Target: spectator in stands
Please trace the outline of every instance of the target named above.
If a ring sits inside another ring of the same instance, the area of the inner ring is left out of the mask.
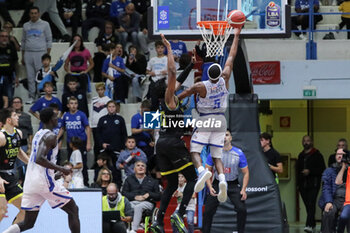
[[[98,175],[99,171],[103,168],[107,168],[112,172],[113,178],[113,182],[116,182],[117,173],[117,170],[114,165],[113,165],[109,156],[108,153],[104,152],[103,152],[99,154],[97,158],[96,163],[94,166],[94,181],[96,182]]]
[[[125,101],[125,90],[128,90],[128,85],[125,85],[124,79],[122,76],[125,71],[125,66],[123,58],[119,56],[118,55],[119,50],[115,44],[111,43],[109,45],[111,57],[110,56],[105,59],[103,63],[102,70],[102,77],[103,77],[113,82],[114,93],[113,94],[113,99],[120,102],[120,101],[124,103]]]
[[[145,163],[147,163],[147,157],[145,153],[140,149],[136,147],[136,141],[134,137],[132,136],[128,136],[128,137],[125,144],[126,149],[121,152],[117,161],[116,166],[118,170],[124,169],[126,177],[127,176],[131,176],[129,175],[134,174],[134,165],[136,161],[141,160]]]
[[[119,37],[114,33],[115,29],[114,24],[110,21],[106,21],[104,29],[104,31],[101,31],[98,37],[95,39],[95,43],[97,47],[98,51],[94,54],[94,58],[93,58],[95,66],[94,67],[94,82],[99,82],[104,81],[106,80],[102,80],[102,75],[101,73],[103,62],[110,53],[109,54],[109,49],[108,45],[111,43],[117,44],[119,41]]]
[[[39,120],[40,120],[40,118],[39,114],[41,110],[48,107],[51,103],[55,103],[59,105],[60,112],[62,109],[62,104],[60,100],[52,95],[53,89],[53,84],[50,82],[46,82],[44,85],[44,89],[45,95],[37,100],[31,108],[30,107],[29,113],[30,113]]]
[[[126,233],[127,231],[126,226],[124,222],[132,222],[133,210],[130,203],[128,199],[121,195],[121,194],[118,190],[116,183],[110,183],[107,188],[107,195],[102,198],[102,212],[111,211],[119,211],[120,215],[120,219],[108,219],[105,217],[103,217],[103,233]]]
[[[5,20],[3,21],[7,21],[9,22],[13,25],[15,24],[10,14],[9,13],[9,12],[6,5],[5,0],[1,0],[0,3],[0,13],[1,17]],[[1,21],[0,23],[0,29],[1,27]]]
[[[93,97],[91,102],[92,108],[90,120],[90,126],[92,130],[94,142],[94,150],[95,160],[101,149],[102,149],[97,142],[99,141],[98,136],[97,129],[97,125],[100,118],[108,113],[107,108],[107,102],[111,100],[109,97],[105,96],[105,84],[101,82],[95,85],[98,96],[94,97]]]
[[[119,34],[119,38],[124,49],[126,48],[126,44],[129,36],[131,39],[133,45],[137,45],[138,43],[138,39],[137,39],[141,17],[139,13],[135,11],[135,7],[133,3],[129,3],[125,8],[125,12],[119,15],[118,19],[120,27],[117,30]]]
[[[283,165],[281,160],[280,155],[272,146],[272,136],[269,134],[265,132],[260,135],[260,140],[261,146],[268,163],[268,165],[273,175],[276,179],[278,182],[278,177],[277,173],[282,173],[283,171]]]
[[[4,89],[6,92],[6,96],[8,97],[8,101],[11,102],[14,94],[15,79],[18,84],[18,80],[16,76],[15,70],[18,59],[16,48],[10,42],[9,38],[10,40],[9,34],[8,32],[4,30],[0,30],[0,58],[1,56],[0,63],[0,75],[3,80]]]
[[[75,166],[71,163],[72,162],[66,161],[63,166],[69,169],[73,169],[73,170],[73,172],[67,175],[62,174],[62,177],[56,182],[62,183],[65,188],[70,189],[77,189],[84,188],[82,177],[81,178],[74,175],[74,171],[73,167]]]
[[[56,0],[35,0],[34,2],[34,6],[38,7],[42,13],[48,12],[46,13],[48,13],[51,20],[59,30],[62,36],[62,38],[65,42],[69,42],[71,38],[70,37],[59,15],[57,7],[57,3]]]
[[[4,30],[8,32],[9,36],[10,42],[16,49],[19,52],[21,48],[21,47],[16,37],[14,36],[13,35],[13,24],[10,22],[5,22],[3,28]]]
[[[127,136],[127,132],[124,118],[117,113],[117,103],[112,100],[107,103],[108,114],[100,118],[97,127],[98,139],[100,140],[97,142],[102,149],[110,158],[112,162],[113,166],[115,166],[120,152],[124,149]],[[118,170],[115,178],[117,183],[117,185],[121,186],[121,174],[119,170]]]
[[[33,136],[33,129],[30,115],[23,111],[23,102],[21,98],[19,97],[14,97],[12,102],[12,106],[15,110],[17,114],[18,118],[18,124],[19,124],[17,128],[22,131],[21,145],[21,149],[28,154],[32,153],[31,152],[31,148]],[[17,159],[15,163],[15,166],[17,169],[20,184],[22,185],[24,180],[26,168],[26,164],[22,161],[18,159]]]
[[[86,94],[86,92],[82,91],[83,90],[77,88],[78,84],[77,77],[75,76],[68,75],[67,78],[66,82],[67,80],[66,88],[67,86],[67,91],[62,94],[62,113],[69,111],[68,104],[70,96],[74,96],[78,101],[78,110],[82,111],[88,118],[89,116],[89,112]]]
[[[346,139],[344,138],[340,138],[342,139],[339,139],[336,147],[335,152],[337,152],[338,149],[343,149],[348,150],[348,144]],[[336,164],[336,153],[335,153],[334,153],[330,155],[328,161],[328,167],[331,167],[335,162]]]
[[[98,176],[96,182],[91,185],[91,188],[101,188],[102,190],[102,194],[103,196],[107,195],[107,190],[106,190],[108,185],[113,182],[113,177],[111,171],[107,168],[103,168],[99,171]]]
[[[152,135],[153,134],[153,130],[151,129],[147,129],[143,128],[143,116],[144,112],[146,112],[150,111],[151,107],[151,102],[148,100],[142,100],[140,108],[140,112],[132,116],[131,121],[131,129],[132,135],[136,140],[136,144],[138,148],[139,148],[146,153],[148,160],[148,166],[150,170],[154,167],[149,163],[151,163],[153,159],[152,159],[154,152],[154,143]]]
[[[71,42],[70,45],[72,45],[74,41],[78,41],[77,42],[65,62],[64,68],[67,73],[78,77],[79,87],[85,94],[87,90],[88,92],[89,84],[89,72],[93,69],[94,65],[94,63],[89,50],[84,47],[84,44],[81,36],[77,34],[73,37]],[[66,82],[66,76],[65,78],[65,84]]]
[[[143,210],[151,210],[155,207],[155,202],[160,201],[161,195],[158,182],[149,176],[146,175],[146,164],[142,161],[138,160],[135,164],[135,169],[134,167],[135,174],[128,176],[123,186],[122,194],[130,200],[131,204],[134,209],[134,213],[132,225],[132,229],[129,233],[135,233],[137,230],[141,221]]]
[[[147,11],[142,14],[142,18],[140,24],[140,30],[138,33],[138,39],[140,46],[141,49],[145,56],[147,61],[149,61],[150,57],[149,49],[148,45],[150,42],[150,41],[148,37],[148,32],[147,15]]]
[[[196,208],[196,198],[195,193],[194,193],[186,208],[186,217],[187,221],[188,233],[194,233],[194,219]],[[177,206],[175,212],[177,212],[178,211],[183,197],[183,193],[185,189],[187,181],[186,180],[183,174],[179,173],[178,176],[178,188],[175,192],[174,195],[177,199]],[[173,231],[173,233],[178,233],[177,227],[176,227],[172,225]]]
[[[82,7],[81,0],[57,0],[57,6],[59,14],[65,26],[71,26],[72,28],[72,35],[78,34],[77,33],[78,28],[81,24],[82,20]]]
[[[130,69],[133,73],[129,74],[131,76],[132,80],[132,92],[134,97],[136,97],[137,103],[141,101],[143,96],[142,94],[142,90],[141,86],[146,74],[147,61],[145,56],[139,53],[137,47],[134,45],[130,45],[128,49],[128,53],[126,61],[126,67]]]
[[[52,68],[50,65],[51,61],[51,57],[49,54],[45,54],[41,57],[42,63],[42,68],[38,71],[36,75],[37,93],[40,96],[46,95],[45,94],[43,89],[40,89],[40,84],[44,84],[42,82],[47,75],[51,75],[52,79],[51,78],[51,82],[53,86],[53,90],[52,94],[57,94],[57,89],[56,82],[58,81],[58,77],[57,72],[53,71],[52,72]]]
[[[306,30],[309,26],[309,15],[299,15],[297,16],[293,16],[292,19],[292,30],[298,30],[297,26],[300,25],[302,30]],[[310,6],[309,4],[309,0],[295,0],[295,11],[298,13],[308,13],[309,11]],[[323,15],[314,15],[313,22],[313,29],[317,28],[316,27],[316,24],[323,19]],[[314,4],[313,9],[314,7],[314,12],[317,13],[319,9],[319,0],[313,0]],[[295,32],[296,35],[301,39],[306,39],[304,35],[307,33],[305,32],[301,33],[299,32]]]
[[[78,110],[78,99],[73,96],[69,98],[68,104],[69,112],[66,112],[63,116],[63,127],[60,129],[58,137],[59,139],[63,134],[65,130],[67,133],[67,146],[71,141],[71,137],[75,136],[79,137],[82,141],[82,145],[80,148],[83,158],[83,166],[84,186],[88,186],[87,162],[87,152],[91,150],[91,131],[87,117],[84,113]],[[72,152],[70,148],[68,148],[68,155]]]
[[[339,211],[342,210],[345,198],[345,185],[346,179],[342,179],[342,184],[338,185],[336,183],[337,174],[340,172],[342,165],[341,161],[344,153],[343,149],[337,149],[336,154],[336,163],[334,163],[322,173],[322,190],[320,198],[318,204],[322,211],[321,232],[324,233],[331,233],[335,232],[336,220],[338,216]]]
[[[341,15],[341,23],[339,25],[339,29],[341,29],[346,25],[347,30],[350,30],[350,14],[345,14]],[[341,11],[345,13],[350,13],[350,0],[345,0],[340,4],[339,9],[339,11]],[[350,31],[348,31],[347,34],[347,39],[350,39]]]
[[[157,55],[157,56],[150,59],[147,66],[147,74],[151,76],[151,82],[149,86],[149,96],[151,100],[152,105],[151,107],[151,111],[156,111],[157,108],[158,110],[159,104],[159,94],[158,90],[163,88],[165,93],[166,84],[165,86],[165,80],[167,76],[167,56],[164,55],[164,48],[165,50],[164,44],[160,41],[156,41],[155,44]]]
[[[46,53],[50,54],[51,49],[52,45],[52,37],[51,30],[48,23],[40,19],[39,7],[30,7],[30,21],[23,25],[22,46],[22,64],[24,64],[26,68],[27,77],[28,81],[29,97],[25,104],[32,104],[36,96],[36,91],[35,80],[36,72],[40,69],[42,65],[41,60],[42,55]]]
[[[170,44],[173,51],[174,57],[175,63],[176,61],[177,68],[180,68],[178,67],[179,63],[179,60],[182,54],[184,54],[188,53],[186,45],[183,41],[177,40],[169,40]],[[167,55],[167,49],[165,48],[164,54]]]
[[[79,149],[80,148],[81,148],[82,141],[81,140],[79,137],[73,136],[71,139],[69,146],[72,151],[71,156],[70,154],[69,162],[73,165],[72,169],[73,169],[72,179],[74,182],[75,189],[76,188],[82,188],[84,187],[83,174],[82,175],[83,164],[82,155]]]
[[[124,13],[125,13],[125,9],[128,4],[131,1],[127,0],[116,0],[112,2],[110,9],[110,19],[114,24],[117,27],[115,28],[119,28],[120,27],[119,22],[119,16]]]
[[[110,8],[110,3],[109,3],[104,0],[90,0],[87,5],[86,12],[86,20],[83,21],[82,26],[82,33],[84,41],[88,41],[88,31],[92,28],[97,26],[102,32],[105,24],[105,20],[107,20],[109,16]]]

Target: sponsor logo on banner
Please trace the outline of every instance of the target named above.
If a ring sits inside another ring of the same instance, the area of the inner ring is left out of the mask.
[[[250,62],[251,75],[253,83],[254,84],[280,84],[281,80],[280,66],[280,62],[278,61],[265,61],[261,62]]]
[[[275,3],[272,0],[266,7],[266,18],[265,16],[266,21],[266,25],[273,28],[275,27],[279,27],[281,22],[281,17],[280,6]]]
[[[169,7],[167,6],[158,6],[158,29],[169,29]]]
[[[268,192],[268,187],[266,186],[262,187],[248,187],[246,188],[246,192]]]

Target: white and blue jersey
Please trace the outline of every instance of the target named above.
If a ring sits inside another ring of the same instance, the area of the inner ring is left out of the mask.
[[[51,100],[47,100],[44,95],[43,97],[39,98],[33,105],[30,109],[31,111],[36,112],[40,112],[41,110],[46,108],[49,107],[50,104],[53,103],[57,104],[59,106],[59,110],[62,111],[62,105],[61,101],[57,98],[53,96],[52,96]]]
[[[39,144],[43,137],[51,131],[47,129],[40,129],[35,135],[32,141],[32,149],[29,161],[27,166],[26,177],[24,184],[24,188],[25,192],[30,193],[36,193],[39,189],[43,192],[50,192],[55,188],[54,170],[46,168],[36,163],[37,157],[37,153],[39,149]],[[58,145],[54,149],[50,150],[50,152],[46,155],[48,160],[53,163],[56,164],[58,149]]]
[[[234,181],[238,179],[239,170],[248,166],[247,160],[242,150],[238,148],[234,147],[232,147],[232,149],[228,151],[223,150],[223,154],[221,159],[223,163],[225,178],[226,181]],[[212,167],[214,167],[214,163],[210,154],[209,154],[206,161],[206,164]],[[219,180],[218,175],[216,169],[215,170],[215,177],[218,181]]]
[[[90,125],[89,124],[88,120],[84,112],[78,110],[76,113],[72,114],[70,112],[66,112],[63,117],[63,127],[65,127],[67,134],[67,142],[69,143],[71,138],[74,136],[79,137],[82,141],[86,141],[87,140],[87,136],[85,131],[85,127]]]

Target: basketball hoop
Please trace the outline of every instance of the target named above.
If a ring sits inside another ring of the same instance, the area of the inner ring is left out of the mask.
[[[200,21],[198,22],[197,23],[197,27],[198,26],[202,35],[204,41],[207,47],[207,52],[206,57],[223,56],[223,51],[225,44],[233,29],[228,23],[227,21]]]

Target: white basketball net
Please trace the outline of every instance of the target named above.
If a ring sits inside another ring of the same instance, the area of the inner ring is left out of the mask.
[[[204,41],[207,47],[207,50],[206,57],[224,56],[223,51],[226,42],[230,35],[233,30],[233,28],[228,24],[222,24],[218,25],[217,31],[217,35],[214,34],[213,24],[210,24],[210,29],[206,29],[204,25],[199,23],[198,26],[202,35]]]

